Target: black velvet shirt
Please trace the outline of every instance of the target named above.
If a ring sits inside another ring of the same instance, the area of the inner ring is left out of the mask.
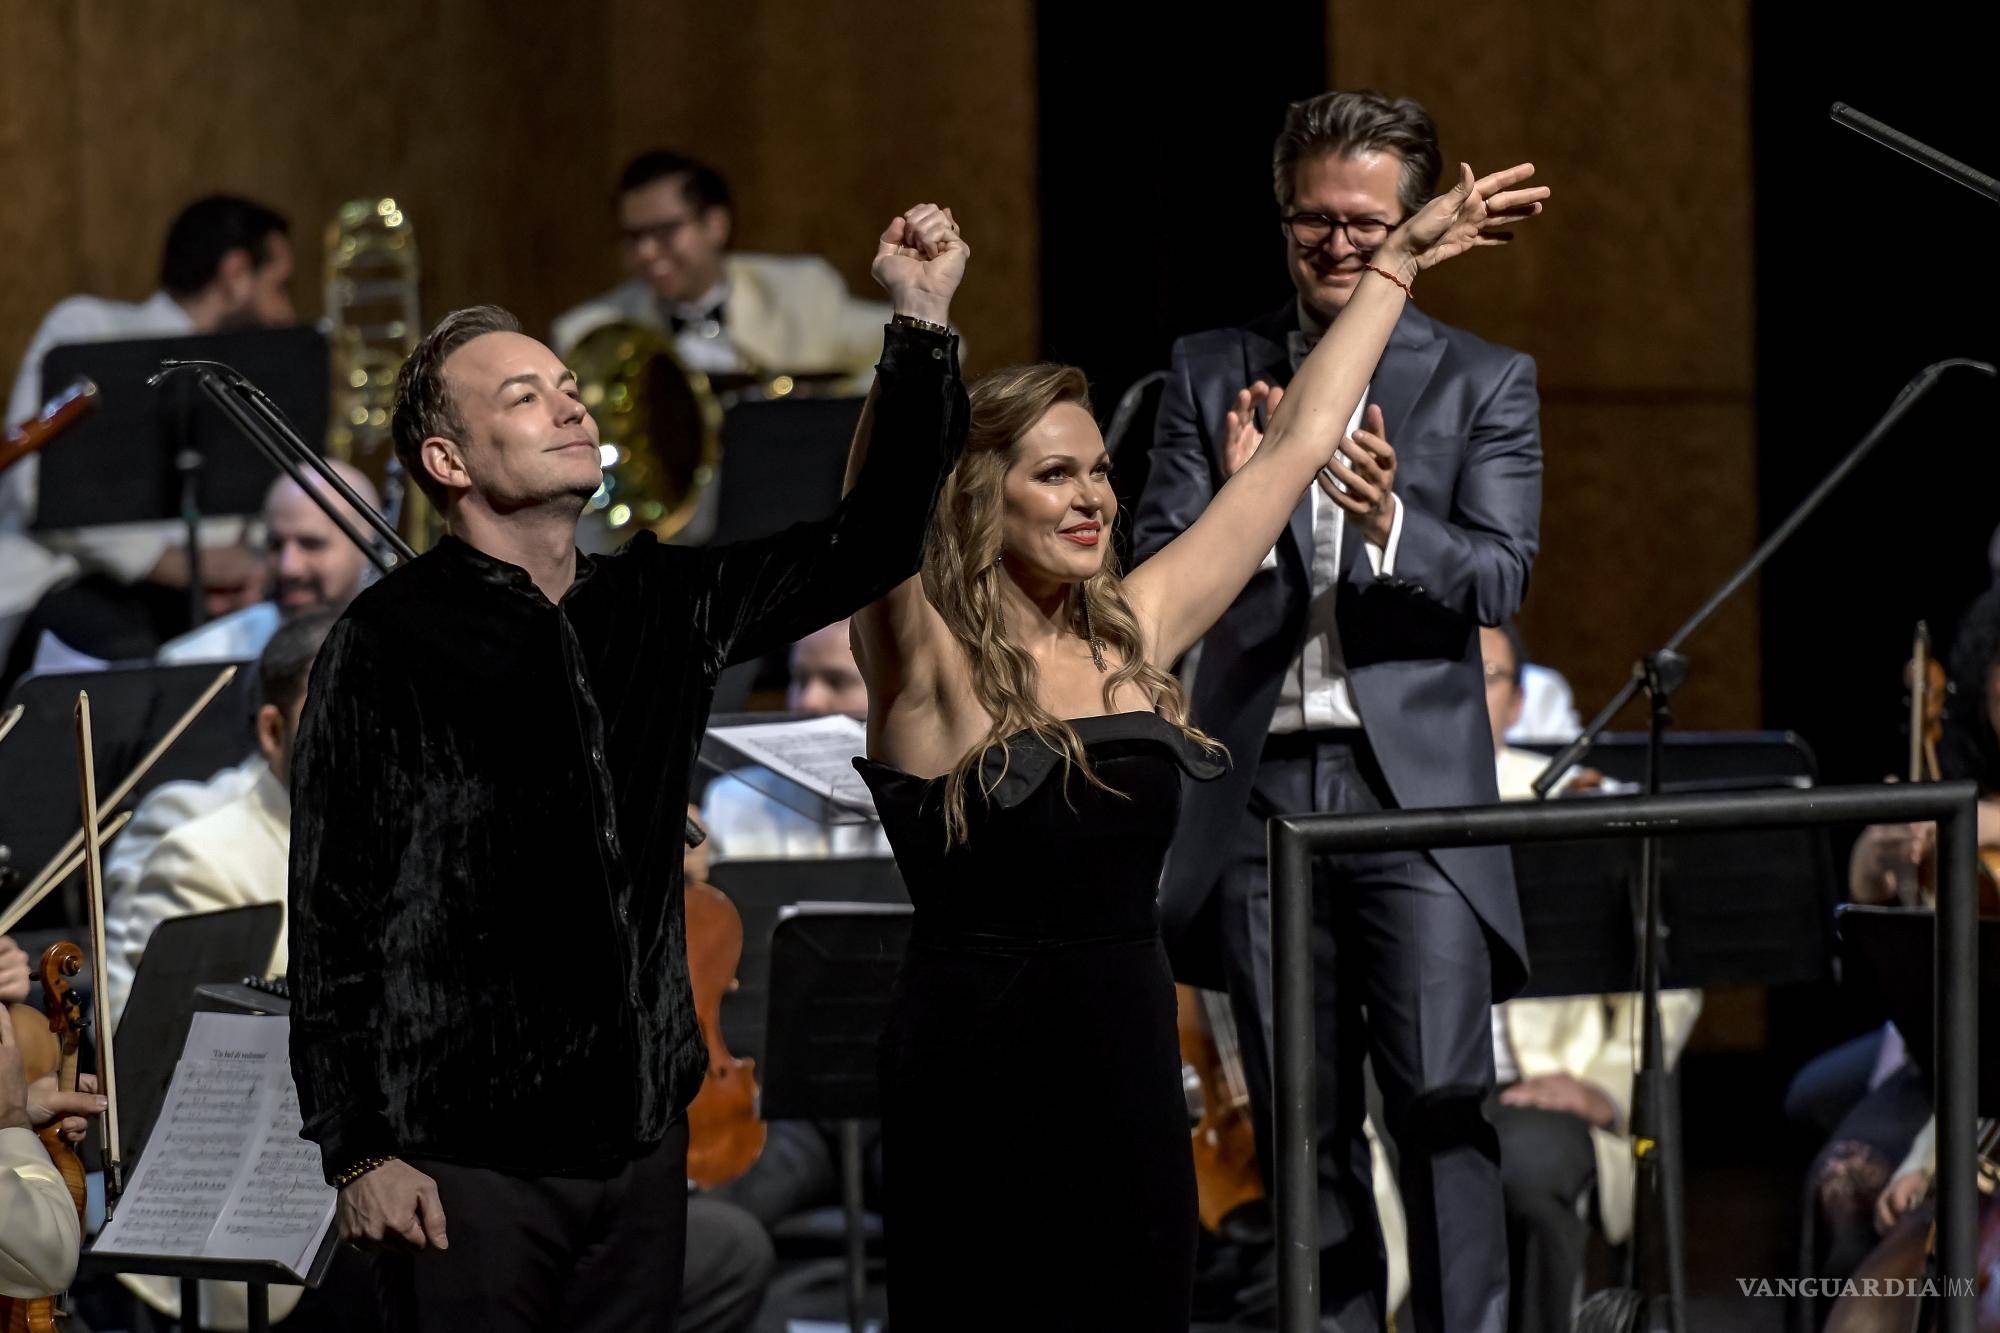
[[[328,1180],[368,1156],[428,1156],[524,1174],[607,1175],[659,1140],[696,1094],[707,1061],[692,1005],[684,933],[682,859],[688,776],[721,668],[771,651],[878,598],[917,570],[930,513],[964,436],[966,411],[951,338],[892,325],[880,364],[871,448],[855,488],[829,518],[756,541],[711,548],[669,547],[643,533],[611,557],[580,557],[576,583],[553,605],[523,571],[451,537],[362,593],[330,634],[315,664],[295,753],[290,878],[291,1048],[306,1137],[319,1143]]]

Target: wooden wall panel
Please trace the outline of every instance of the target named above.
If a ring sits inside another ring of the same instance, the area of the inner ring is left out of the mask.
[[[633,0],[580,0],[557,9],[520,0],[351,0],[158,6],[127,0],[0,4],[0,41],[11,67],[0,92],[0,365],[9,374],[46,308],[75,290],[137,300],[153,290],[164,227],[188,199],[218,189],[268,200],[291,217],[302,260],[294,294],[306,318],[321,310],[321,230],[341,200],[390,193],[404,204],[421,240],[426,315],[481,300],[508,304],[532,330],[619,276],[609,194],[619,165],[636,150],[664,141],[713,158],[736,185],[746,247],[824,253],[863,291],[875,233],[895,210],[925,197],[954,204],[976,245],[978,266],[958,311],[979,362],[1033,356],[1037,340],[1032,5],[1013,0],[886,19],[790,0],[664,6]]]
[[[75,25],[65,5],[0,3],[0,51],[6,52],[9,74],[0,80],[0,380],[10,391],[18,358],[42,312],[80,285],[82,256],[74,244],[81,179],[73,99],[53,95],[49,73],[73,68]]]
[[[1542,552],[1523,622],[1534,655],[1568,674],[1586,711],[1615,691],[1638,653],[1658,644],[1756,544],[1748,0],[1695,7],[1526,3],[1454,9],[1442,24],[1433,11],[1330,2],[1329,35],[1333,87],[1371,87],[1420,99],[1438,119],[1447,160],[1467,159],[1480,171],[1531,158],[1558,198],[1512,251],[1463,259],[1427,278],[1422,303],[1439,317],[1535,355],[1540,368],[1547,463]],[[1692,646],[1695,671],[1679,703],[1684,726],[1753,726],[1760,716],[1756,596],[1752,588]],[[1636,708],[1620,724],[1644,723]]]

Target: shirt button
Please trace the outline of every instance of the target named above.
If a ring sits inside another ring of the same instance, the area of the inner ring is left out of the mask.
[[[941,360],[945,358],[945,353],[944,349],[934,347],[932,351],[933,359]]]

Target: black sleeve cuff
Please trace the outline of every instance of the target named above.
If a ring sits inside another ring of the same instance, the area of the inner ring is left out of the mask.
[[[329,1185],[336,1185],[336,1179],[367,1158],[396,1156],[398,1152],[393,1133],[385,1117],[374,1113],[362,1113],[326,1128],[320,1141],[323,1175]]]
[[[878,373],[891,374],[957,373],[958,336],[952,333],[939,334],[904,324],[891,323],[886,326],[883,350],[877,366]]]

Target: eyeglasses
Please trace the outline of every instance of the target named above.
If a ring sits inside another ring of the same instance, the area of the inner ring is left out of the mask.
[[[694,221],[694,217],[682,217],[644,226],[620,229],[621,242],[627,250],[636,249],[646,241],[650,241],[658,248],[667,248],[682,229]]]
[[[1383,244],[1392,228],[1392,224],[1379,218],[1337,219],[1324,214],[1300,212],[1283,215],[1280,220],[1292,240],[1304,249],[1316,249],[1326,244],[1336,229],[1342,231],[1353,248],[1360,250],[1372,250]]]

